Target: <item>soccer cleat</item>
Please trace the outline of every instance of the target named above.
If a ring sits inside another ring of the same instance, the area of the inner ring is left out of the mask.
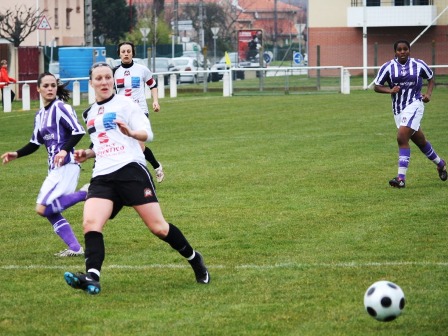
[[[442,159],[443,165],[444,166],[437,166],[438,173],[440,178],[442,181],[446,181],[448,177],[447,171],[446,168],[446,162],[443,160]]]
[[[389,185],[396,188],[405,188],[405,180],[401,179],[397,177],[396,177],[389,181]]]
[[[159,161],[159,167],[155,169],[156,175],[156,179],[158,183],[161,183],[164,179],[164,174],[162,165]]]
[[[68,285],[75,289],[81,289],[85,291],[89,294],[94,295],[99,294],[101,290],[100,283],[91,278],[90,279],[90,274],[65,272],[64,277],[65,280]]]
[[[197,282],[201,284],[206,284],[210,283],[210,276],[207,268],[204,263],[203,257],[202,256],[199,252],[195,251],[195,257],[191,260],[189,260],[189,262],[194,271],[196,279]]]
[[[84,251],[82,247],[81,247],[79,251],[76,252],[70,249],[66,249],[54,254],[55,256],[62,257],[71,257],[82,256],[84,255]]]

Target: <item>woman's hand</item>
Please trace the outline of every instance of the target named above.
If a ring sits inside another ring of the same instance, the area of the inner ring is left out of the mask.
[[[93,150],[89,149],[80,149],[74,151],[74,157],[76,162],[78,163],[82,163],[86,161],[90,158],[96,157],[95,156],[95,154]]]
[[[54,159],[54,163],[56,167],[61,167],[64,163],[65,159],[67,155],[67,152],[65,150],[61,150],[58,154],[56,154]]]
[[[7,152],[3,154],[2,153],[1,160],[2,158],[2,163],[5,164],[15,159],[17,159],[18,155],[18,153],[16,152]]]

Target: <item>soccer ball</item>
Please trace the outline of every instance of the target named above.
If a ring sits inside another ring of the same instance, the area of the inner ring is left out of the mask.
[[[371,285],[367,290],[364,296],[364,305],[367,313],[378,321],[387,322],[394,320],[400,315],[405,305],[405,297],[401,288],[397,285],[389,281],[378,281]]]

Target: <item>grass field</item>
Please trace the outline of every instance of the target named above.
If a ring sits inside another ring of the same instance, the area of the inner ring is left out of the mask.
[[[166,180],[158,186],[158,195],[166,218],[182,229],[194,247],[203,253],[211,273],[212,281],[208,286],[197,285],[189,265],[167,245],[150,234],[132,209],[125,209],[105,227],[106,258],[102,272],[102,292],[96,297],[71,289],[62,278],[65,271],[85,271],[82,258],[58,259],[52,254],[64,248],[48,222],[34,213],[35,198],[46,173],[46,154],[44,150],[0,167],[1,204],[0,209],[0,335],[361,335],[445,335],[448,328],[447,192],[448,184],[439,180],[435,166],[413,145],[406,189],[389,188],[387,181],[396,175],[397,150],[395,129],[388,96],[368,91],[352,91],[351,95],[331,94],[225,98],[200,95],[161,100],[162,112],[151,117],[156,138],[151,147],[166,169]],[[401,285],[408,302],[402,315],[394,322],[380,323],[368,316],[363,307],[364,292],[374,281],[386,279]],[[426,111],[422,126],[428,138],[441,156],[448,158],[447,117],[448,89],[437,88]],[[17,149],[26,144],[31,135],[34,112],[0,113],[0,153]],[[64,212],[82,241],[82,203]],[[92,162],[83,165],[79,186],[89,181]],[[78,148],[89,144],[86,136]]]

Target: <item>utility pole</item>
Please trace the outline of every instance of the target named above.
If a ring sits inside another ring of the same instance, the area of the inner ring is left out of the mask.
[[[200,39],[200,43],[201,49],[203,49],[205,45],[204,36],[204,24],[203,5],[203,0],[200,0],[199,5],[199,13],[200,29],[199,33]]]
[[[278,31],[278,27],[277,22],[278,24],[277,6],[277,0],[274,0],[274,39],[273,56],[273,60],[276,60],[277,58],[277,41]],[[263,55],[260,55],[260,59],[262,56]]]
[[[84,35],[85,45],[88,46],[93,46],[93,31],[92,10],[92,0],[85,0],[84,7],[84,17],[85,15],[84,24],[85,28],[84,26],[85,31]]]

